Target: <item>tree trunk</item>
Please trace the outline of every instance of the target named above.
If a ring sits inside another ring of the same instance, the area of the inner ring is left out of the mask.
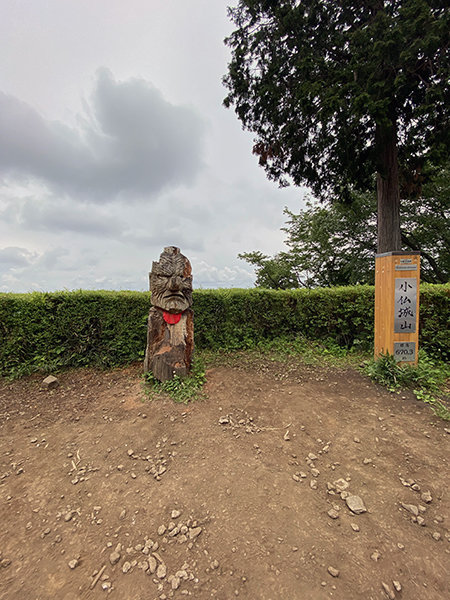
[[[376,134],[376,143],[379,162],[377,176],[377,202],[378,206],[377,219],[378,226],[377,243],[377,252],[382,253],[401,250],[400,211],[399,177],[398,170],[397,135],[395,124],[393,121],[390,126],[382,125],[377,125]]]

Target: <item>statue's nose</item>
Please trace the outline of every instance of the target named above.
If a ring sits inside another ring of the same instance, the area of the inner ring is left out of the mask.
[[[181,281],[180,277],[176,275],[174,275],[170,278],[169,285],[170,289],[173,290],[178,290],[180,289]]]

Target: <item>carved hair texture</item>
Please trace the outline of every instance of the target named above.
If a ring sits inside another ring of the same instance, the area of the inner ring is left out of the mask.
[[[172,246],[165,248],[160,257],[160,261],[152,263],[152,270],[150,274],[150,281],[151,301],[153,305],[171,313],[177,313],[182,312],[187,309],[192,305],[192,269],[189,260],[181,253],[179,248]]]

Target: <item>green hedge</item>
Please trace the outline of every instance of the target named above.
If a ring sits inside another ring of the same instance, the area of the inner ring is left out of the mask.
[[[96,365],[108,367],[126,363],[143,358],[146,339],[146,324],[150,301],[149,293],[137,292],[76,291],[72,292],[18,294],[0,294],[0,375],[7,375],[49,370],[65,366]],[[282,337],[287,339],[300,336],[314,340],[325,341],[348,347],[358,345],[368,348],[373,344],[374,287],[368,286],[281,291],[257,289],[245,290],[194,290],[195,338],[197,348],[236,349],[254,347],[263,341]],[[421,346],[443,359],[450,359],[450,344],[448,332],[450,285],[422,285],[421,290]]]

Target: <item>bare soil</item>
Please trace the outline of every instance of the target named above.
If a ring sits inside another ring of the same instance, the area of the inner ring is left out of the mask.
[[[150,401],[143,391],[140,365],[113,371],[75,370],[59,374],[60,387],[51,391],[41,389],[41,377],[34,376],[13,382],[0,381],[0,598],[5,600],[90,599],[148,600],[169,598],[275,600],[365,600],[391,598],[441,600],[447,597],[450,538],[447,490],[450,429],[410,394],[391,394],[352,369],[314,368],[292,360],[280,362],[263,359],[213,367],[207,372],[206,398],[183,406],[163,396]],[[346,494],[360,496],[368,512],[354,515],[347,506]]]

